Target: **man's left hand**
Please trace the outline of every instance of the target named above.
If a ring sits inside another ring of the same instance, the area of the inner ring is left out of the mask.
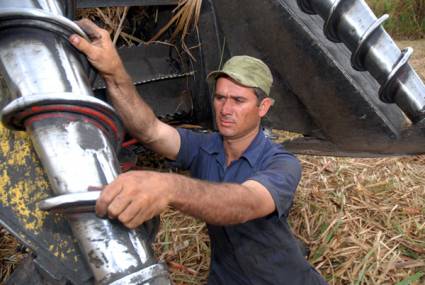
[[[96,214],[101,217],[107,216],[111,219],[117,219],[127,227],[133,229],[167,209],[170,201],[170,177],[168,174],[148,171],[132,171],[120,175],[111,183],[105,187],[96,203]]]

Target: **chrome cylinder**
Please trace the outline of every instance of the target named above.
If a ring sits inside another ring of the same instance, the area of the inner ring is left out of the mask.
[[[91,89],[89,76],[91,69],[86,59],[69,44],[68,37],[75,32],[86,38],[83,31],[65,16],[72,13],[71,1],[43,0],[34,0],[12,1],[7,0],[0,2],[0,71],[5,79],[11,94],[12,100],[1,112],[2,122],[10,128],[27,131],[44,168],[55,196],[85,192],[94,187],[98,189],[114,180],[120,172],[116,153],[122,141],[123,127],[113,108],[102,101],[94,97]],[[98,218],[94,213],[71,212],[67,217],[74,236],[76,237],[94,276],[96,284],[170,284],[165,265],[156,263],[150,245],[158,225],[151,221],[136,231],[129,231],[119,223]]]
[[[73,9],[71,1],[44,0],[18,0],[20,1],[12,0],[2,0],[1,6],[6,8],[11,7],[19,9],[20,8],[34,8],[42,10],[51,13],[51,14],[69,17],[69,13],[70,14],[74,13],[69,9]]]
[[[307,13],[320,15],[324,20],[324,32],[327,38],[334,42],[343,42],[352,53],[351,61],[353,68],[359,71],[368,71],[381,86],[379,93],[380,99],[386,103],[396,103],[405,114],[415,123],[425,119],[425,85],[408,62],[413,49],[409,48],[401,51],[382,26],[388,18],[387,14],[378,19],[364,0],[297,0],[300,8]]]

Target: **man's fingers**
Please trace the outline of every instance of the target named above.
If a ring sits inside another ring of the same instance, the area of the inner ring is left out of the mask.
[[[76,21],[76,23],[77,25],[81,27],[81,28],[89,37],[89,38],[93,40],[100,39],[102,38],[102,33],[103,29],[102,29],[92,22],[91,20],[87,19],[82,19],[78,21]]]
[[[75,34],[74,34],[69,37],[69,39],[70,43],[76,48],[87,56],[87,57],[92,58],[94,57],[94,49],[96,48],[85,39]]]
[[[118,216],[118,220],[122,223],[127,226],[127,224],[140,214],[144,209],[143,208],[140,204],[134,201]]]
[[[147,216],[145,209],[139,209],[138,213],[129,221],[123,224],[130,229],[134,229],[142,224],[147,220],[146,216]]]
[[[117,195],[123,190],[123,186],[121,184],[113,182],[105,187],[101,194],[96,203],[96,208],[95,206],[97,216],[101,217],[105,217],[107,213],[108,209],[108,207]]]
[[[110,219],[114,219],[118,217],[130,204],[132,200],[128,197],[124,195],[120,194],[118,194],[107,207],[107,212],[108,216]]]

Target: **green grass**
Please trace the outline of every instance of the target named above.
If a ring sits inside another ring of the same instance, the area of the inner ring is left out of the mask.
[[[424,274],[423,272],[419,272],[415,274],[406,278],[400,282],[399,282],[395,285],[410,285],[419,280]]]
[[[386,22],[385,27],[390,34],[398,39],[416,39],[425,38],[425,0],[365,0],[367,2],[378,17],[386,13],[390,15],[390,19]]]

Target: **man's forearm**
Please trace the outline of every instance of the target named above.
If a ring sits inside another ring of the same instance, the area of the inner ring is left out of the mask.
[[[240,184],[222,183],[212,183],[190,178],[184,176],[171,174],[174,185],[172,188],[173,193],[170,205],[182,212],[200,219],[210,224],[221,225],[226,225],[243,223],[256,217],[259,208],[261,207],[255,194],[250,188]]]
[[[134,228],[162,212],[171,206],[182,212],[201,219],[210,224],[225,225],[242,223],[268,215],[276,210],[274,201],[269,191],[257,181],[249,180],[242,184],[218,183],[210,183],[175,174],[146,171],[131,171],[122,174],[104,188],[96,204],[96,213],[102,217],[107,216],[111,218],[116,218],[129,228]]]
[[[156,123],[157,119],[152,110],[140,97],[130,77],[122,66],[113,76],[106,76],[104,77],[106,84],[108,94],[108,98],[111,102],[121,118],[130,134],[141,142],[148,143],[151,137],[150,131]]]
[[[94,68],[101,74],[105,81],[109,98],[123,121],[127,129],[134,137],[143,142],[150,142],[153,138],[152,133],[154,133],[153,129],[158,125],[158,120],[149,106],[139,97],[130,77],[126,71],[121,59],[117,51],[112,42],[108,31],[100,28],[88,19],[82,19],[76,23],[90,36],[90,42],[76,34],[70,35],[69,40],[72,45],[87,56],[87,58]]]

